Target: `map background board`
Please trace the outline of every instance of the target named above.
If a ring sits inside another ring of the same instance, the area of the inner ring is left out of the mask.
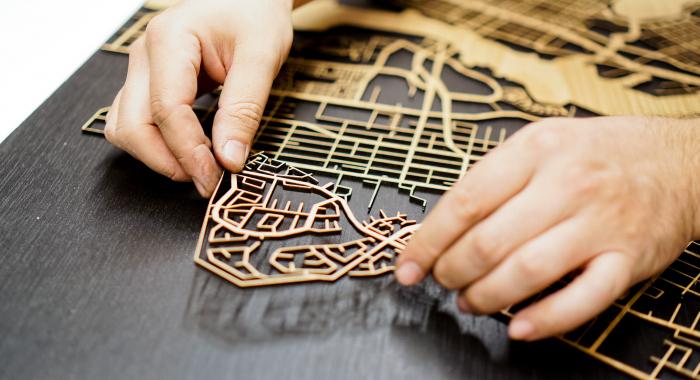
[[[0,359],[0,378],[245,378],[327,378],[562,379],[621,379],[629,377],[555,340],[532,344],[508,342],[505,325],[489,317],[462,316],[457,313],[452,296],[430,282],[414,288],[399,288],[390,275],[367,279],[344,278],[335,283],[315,283],[254,289],[240,289],[191,263],[207,202],[199,198],[191,184],[177,184],[159,176],[101,138],[78,133],[76,129],[98,109],[111,102],[126,74],[127,56],[98,52],[0,147]],[[381,187],[374,210],[381,208],[390,214],[400,211],[420,221],[422,207],[392,186]],[[374,186],[343,181],[354,188],[351,206],[364,216]],[[428,213],[438,195],[426,193]],[[649,347],[657,347],[650,337]]]

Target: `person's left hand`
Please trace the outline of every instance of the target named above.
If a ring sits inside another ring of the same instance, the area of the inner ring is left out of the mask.
[[[518,312],[511,321],[509,333],[513,339],[535,340],[573,329],[603,311],[629,287],[663,269],[682,252],[688,242],[699,237],[698,204],[700,177],[698,120],[677,120],[636,117],[603,117],[587,119],[550,118],[527,126],[489,154],[469,171],[464,178],[442,197],[397,260],[396,280],[405,285],[417,284],[431,269],[436,281],[449,289],[461,289],[457,304],[463,312],[493,313],[529,298],[576,269],[584,269],[569,285]]]

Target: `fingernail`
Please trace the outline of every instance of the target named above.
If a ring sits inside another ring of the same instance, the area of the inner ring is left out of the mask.
[[[534,327],[530,321],[522,319],[518,319],[511,322],[509,326],[509,334],[512,339],[517,340],[525,340],[529,338],[534,332]]]
[[[409,286],[419,282],[423,275],[422,270],[419,265],[414,262],[408,262],[404,263],[396,270],[395,275],[396,278],[399,283],[405,286]]]
[[[231,139],[225,144],[224,149],[224,153],[227,158],[235,164],[243,166],[245,163],[248,149],[246,145],[241,142],[237,140]]]
[[[206,192],[205,188],[202,185],[195,177],[192,178],[195,185],[195,186],[200,194],[200,195],[205,196]]]
[[[465,297],[461,296],[456,297],[458,298],[456,303],[459,310],[463,313],[467,314],[471,314],[471,309],[468,302]]]

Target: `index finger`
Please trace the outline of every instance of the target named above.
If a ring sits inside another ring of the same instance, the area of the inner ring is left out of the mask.
[[[439,256],[469,229],[523,189],[534,173],[534,158],[530,152],[522,148],[522,144],[506,142],[503,146],[496,148],[477,164],[451,189],[440,199],[397,260],[396,279],[403,285],[412,285],[422,280],[432,267]]]
[[[202,196],[209,197],[215,188],[221,174],[221,170],[210,149],[211,143],[204,133],[197,117],[191,107],[195,99],[197,91],[197,80],[201,63],[201,46],[198,38],[177,25],[177,20],[169,20],[166,12],[152,19],[147,28],[146,38],[150,68],[150,80],[151,110],[154,122],[158,125],[165,141],[187,174],[191,176]]]

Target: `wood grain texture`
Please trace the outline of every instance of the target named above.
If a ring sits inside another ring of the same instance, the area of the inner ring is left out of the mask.
[[[101,107],[108,105],[123,83],[129,57],[99,51],[0,146],[0,379],[189,379],[193,378],[248,379],[290,378],[295,379],[627,379],[624,375],[556,341],[529,344],[508,342],[505,325],[489,317],[460,316],[455,309],[452,295],[429,281],[418,287],[400,288],[390,275],[372,279],[342,279],[335,283],[317,283],[243,290],[193,264],[192,256],[207,204],[190,184],[175,183],[156,174],[100,137],[80,133],[79,126]],[[404,211],[419,217],[422,208],[392,187],[382,187],[376,202],[388,212]],[[352,202],[364,205],[373,188],[357,184]]]

